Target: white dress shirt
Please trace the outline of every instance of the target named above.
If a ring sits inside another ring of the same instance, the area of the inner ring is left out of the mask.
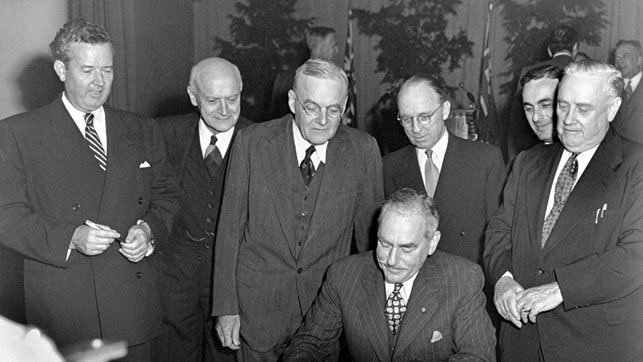
[[[106,124],[104,108],[102,106],[91,112],[94,116],[93,124],[99,138],[104,151],[107,155],[107,145]],[[69,114],[83,136],[85,137],[86,122],[84,118],[85,112],[79,110],[74,107],[63,92],[62,99],[63,103]]]
[[[432,154],[432,160],[435,165],[439,171],[441,171],[446,151],[448,144],[448,133],[445,129],[442,135],[436,144],[431,148]],[[428,157],[426,154],[426,149],[416,148],[416,153],[418,164],[423,182],[426,186],[425,165]]]
[[[303,138],[299,129],[293,119],[292,123],[294,143],[295,143],[295,149],[297,157],[297,165],[299,166],[305,157],[306,151],[312,144],[311,144]],[[315,145],[315,152],[310,156],[316,171],[318,169],[320,163],[326,163],[326,152],[328,144],[328,141],[321,145]]]
[[[231,127],[229,130],[215,134],[205,123],[205,121],[200,117],[198,128],[199,134],[199,138],[202,155],[204,158],[206,149],[210,144],[211,140],[211,136],[214,135],[217,137],[216,147],[221,155],[222,159],[225,158],[228,149],[231,141],[235,126]]]
[[[406,281],[402,283],[402,287],[400,290],[400,296],[404,299],[405,305],[408,305],[409,298],[411,294],[412,288],[415,280],[417,276],[417,273]],[[385,282],[386,299],[388,300],[391,294],[394,290],[394,284],[392,283]]]

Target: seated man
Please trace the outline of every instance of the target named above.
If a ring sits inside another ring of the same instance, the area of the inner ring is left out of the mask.
[[[351,359],[357,361],[392,360],[445,360],[457,355],[458,359],[495,361],[495,341],[494,330],[485,309],[485,297],[482,291],[484,277],[479,266],[463,258],[435,250],[442,234],[437,230],[439,218],[432,199],[411,189],[406,188],[393,193],[382,208],[379,223],[377,250],[348,257],[337,262],[330,267],[320,293],[301,327],[284,353],[284,361],[322,360],[336,353],[337,341],[344,330]]]

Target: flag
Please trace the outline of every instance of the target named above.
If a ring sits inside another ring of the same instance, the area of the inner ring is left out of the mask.
[[[348,79],[348,97],[345,111],[342,122],[353,127],[357,128],[357,123],[356,90],[354,68],[353,62],[354,58],[353,45],[352,10],[349,5],[348,14],[348,25],[344,58],[343,67]]]
[[[492,0],[489,0],[483,44],[483,51],[481,61],[479,84],[479,90],[477,118],[478,140],[488,143],[495,144],[500,140],[499,136],[498,115],[493,95],[490,42],[490,22],[493,9],[493,5]]]

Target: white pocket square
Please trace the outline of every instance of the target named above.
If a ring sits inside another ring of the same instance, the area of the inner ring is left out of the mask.
[[[442,336],[441,332],[436,330],[437,331],[433,331],[432,337],[430,342],[433,343],[434,343],[442,339],[443,339],[443,334]]]
[[[149,168],[152,166],[146,161],[145,161],[139,165],[139,168]]]

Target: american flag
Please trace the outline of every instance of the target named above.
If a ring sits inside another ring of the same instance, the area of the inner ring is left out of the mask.
[[[346,108],[342,122],[353,127],[357,127],[357,119],[356,117],[357,113],[356,102],[356,90],[353,60],[354,60],[353,43],[352,10],[349,5],[348,14],[348,25],[345,50],[343,67],[348,79],[349,84],[348,87],[348,98]]]
[[[488,143],[494,144],[499,141],[499,131],[497,111],[493,95],[490,42],[489,30],[490,32],[490,22],[493,9],[493,4],[491,0],[489,2],[483,44],[483,52],[481,62],[479,85],[479,96],[477,121],[477,125],[479,140]]]

